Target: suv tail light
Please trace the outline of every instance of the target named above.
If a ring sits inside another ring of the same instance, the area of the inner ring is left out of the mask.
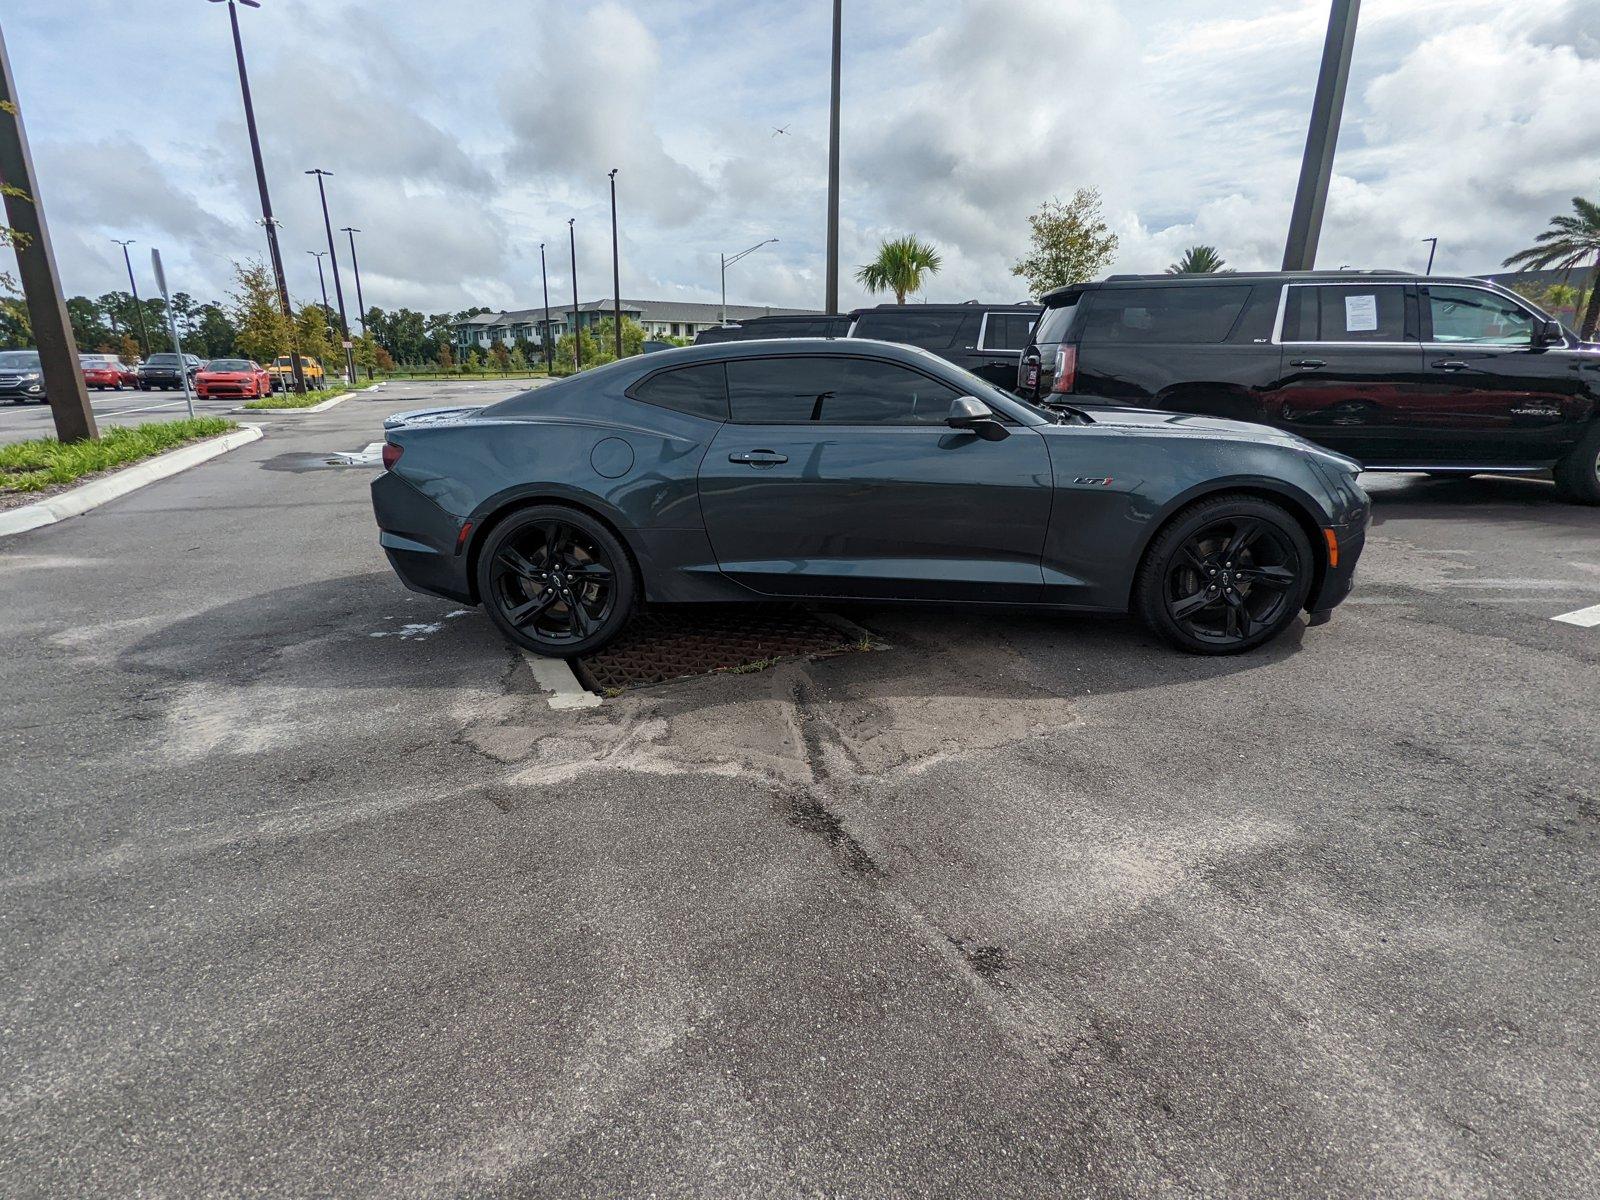
[[[1051,389],[1052,393],[1068,393],[1074,390],[1078,352],[1075,344],[1063,344],[1057,348],[1054,377]]]
[[[385,441],[382,451],[382,463],[385,470],[392,470],[400,459],[403,453],[403,447],[397,444]]]

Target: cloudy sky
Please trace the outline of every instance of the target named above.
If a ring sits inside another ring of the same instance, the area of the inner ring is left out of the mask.
[[[309,166],[329,169],[334,226],[358,225],[366,302],[431,310],[537,304],[540,241],[549,242],[552,298],[570,295],[566,222],[577,218],[578,275],[584,300],[611,294],[606,170],[618,166],[625,296],[715,300],[719,252],[780,238],[729,273],[729,301],[819,307],[823,296],[829,0],[653,0],[649,2],[267,0],[240,16],[292,292],[311,299],[322,226]],[[845,0],[842,255],[846,305],[867,301],[849,278],[881,238],[911,231],[939,245],[947,264],[927,293],[930,300],[1017,299],[1023,290],[1008,268],[1026,246],[1026,215],[1049,197],[1096,185],[1121,243],[1116,270],[1161,270],[1192,242],[1214,243],[1233,267],[1278,265],[1328,11],[1324,0]],[[1600,2],[1578,0],[1365,0],[1319,264],[1422,268],[1425,236],[1440,237],[1438,270],[1480,272],[1522,246],[1576,193],[1600,195]],[[207,298],[227,289],[232,263],[264,249],[224,8],[199,0],[6,0],[4,26],[66,289],[91,295],[126,286],[116,237],[133,237],[143,284],[151,245],[161,247],[175,285]]]

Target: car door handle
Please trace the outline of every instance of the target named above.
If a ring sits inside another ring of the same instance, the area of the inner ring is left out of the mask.
[[[1470,364],[1464,361],[1456,360],[1440,360],[1432,363],[1431,366],[1436,369],[1454,371],[1471,370]]]
[[[1319,368],[1326,365],[1325,360],[1310,358],[1292,360],[1291,365],[1298,367],[1309,368]]]
[[[787,456],[770,450],[762,449],[730,453],[727,460],[732,463],[756,466],[767,466],[783,464],[788,461]]]

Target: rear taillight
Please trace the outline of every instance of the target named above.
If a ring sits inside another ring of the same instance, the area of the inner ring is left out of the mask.
[[[1069,393],[1074,389],[1077,366],[1077,347],[1072,344],[1063,344],[1057,348],[1054,377],[1051,388],[1052,393]]]
[[[403,453],[403,446],[390,442],[385,442],[382,451],[382,463],[385,470],[392,470],[400,459]]]

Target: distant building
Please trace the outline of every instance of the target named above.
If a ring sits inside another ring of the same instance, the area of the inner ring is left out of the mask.
[[[648,338],[692,338],[699,332],[722,324],[722,304],[670,301],[621,300],[622,316],[642,326]],[[496,343],[512,344],[520,340],[538,347],[544,335],[544,308],[536,308],[484,314],[452,324],[452,341],[459,355],[475,348],[486,350]],[[579,327],[592,330],[599,322],[613,316],[614,300],[607,299],[580,303],[577,315]],[[811,311],[767,306],[726,305],[728,322],[768,315],[803,315]],[[571,305],[551,304],[549,336],[552,344],[571,329],[573,315]]]

